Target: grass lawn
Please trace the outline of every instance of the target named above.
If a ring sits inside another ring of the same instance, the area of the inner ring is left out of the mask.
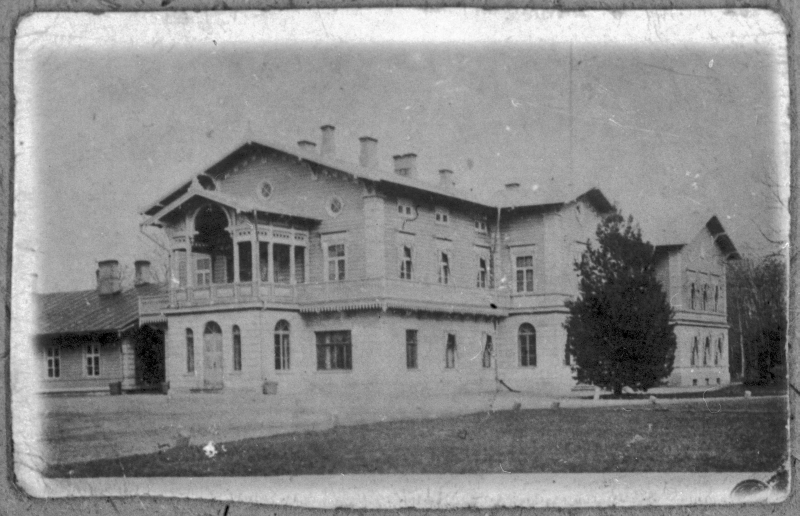
[[[202,444],[170,449],[159,453],[52,466],[44,474],[53,477],[134,476],[224,476],[383,473],[616,472],[690,472],[769,471],[779,468],[787,455],[786,399],[720,399],[699,403],[678,403],[660,406],[646,405],[570,409],[503,411],[437,419],[402,421],[338,427],[326,431],[294,433],[216,444],[217,455],[209,459],[202,450]]]

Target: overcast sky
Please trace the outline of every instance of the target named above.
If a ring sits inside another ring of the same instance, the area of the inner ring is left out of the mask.
[[[96,260],[115,258],[125,263],[150,256],[152,246],[139,234],[140,210],[179,182],[209,166],[246,141],[264,139],[292,145],[299,139],[319,140],[319,125],[336,125],[338,157],[358,162],[358,136],[377,137],[380,163],[388,169],[394,153],[417,152],[420,175],[435,182],[438,168],[453,168],[459,184],[479,190],[498,189],[510,179],[526,184],[549,181],[595,184],[625,212],[645,220],[652,217],[681,220],[694,209],[717,214],[741,252],[759,252],[767,243],[761,234],[780,226],[781,215],[771,207],[765,181],[782,182],[777,170],[776,98],[779,55],[763,46],[724,44],[675,44],[667,33],[664,44],[510,43],[364,44],[338,41],[318,44],[227,44],[222,40],[187,46],[150,38],[147,45],[106,50],[60,44],[35,53],[30,81],[34,135],[27,148],[35,157],[35,166],[16,174],[32,174],[37,210],[35,228],[16,228],[31,232],[41,291],[93,288]]]

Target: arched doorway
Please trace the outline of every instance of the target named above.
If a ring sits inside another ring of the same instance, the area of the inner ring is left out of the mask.
[[[222,340],[222,331],[220,327],[216,322],[211,321],[206,324],[203,335],[203,389],[223,389],[223,363]]]
[[[233,281],[233,242],[228,229],[228,218],[221,207],[214,205],[207,205],[200,209],[195,218],[194,223],[195,234],[192,250],[194,258],[194,286],[203,286],[212,283],[228,283]]]

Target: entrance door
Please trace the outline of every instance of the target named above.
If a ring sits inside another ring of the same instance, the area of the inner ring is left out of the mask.
[[[203,389],[223,389],[223,375],[222,332],[220,326],[213,321],[206,324],[203,337],[204,349]]]

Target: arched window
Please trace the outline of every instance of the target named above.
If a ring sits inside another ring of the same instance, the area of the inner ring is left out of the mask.
[[[690,305],[691,309],[694,310],[696,305],[696,288],[695,283],[691,283],[691,287],[690,292],[691,292],[690,297],[691,300]]]
[[[708,296],[708,285],[704,283],[702,293],[702,310],[706,310],[707,308]]]
[[[693,340],[693,343],[691,351],[690,366],[696,366],[698,362],[699,354],[699,340],[696,335]]]
[[[492,336],[487,334],[484,337],[484,341],[482,361],[482,366],[485,368],[490,368],[492,364],[493,345]]]
[[[719,285],[715,286],[714,307],[715,312],[719,311],[719,304],[720,290]]]
[[[519,328],[518,334],[520,361],[520,366],[536,366],[536,334],[535,329],[530,323],[523,323]]]
[[[241,340],[241,336],[240,329],[238,325],[234,325],[232,329],[233,341],[233,371],[242,371],[242,359]]]
[[[285,320],[281,320],[276,324],[274,334],[275,356],[275,370],[290,370],[290,324]]]
[[[221,328],[216,322],[212,321],[211,321],[205,325],[204,334],[205,335],[217,334],[221,334],[222,332]]]
[[[451,369],[455,367],[456,341],[456,335],[448,333],[447,335],[446,348],[446,359],[445,368]]]
[[[188,373],[193,373],[195,369],[194,358],[194,347],[193,330],[186,328],[186,368]]]
[[[717,341],[717,345],[716,347],[714,361],[714,365],[719,365],[719,361],[722,359],[724,350],[723,347],[723,338],[719,337]]]
[[[703,365],[705,366],[709,364],[711,352],[711,341],[710,337],[706,337],[705,342],[703,356]]]

